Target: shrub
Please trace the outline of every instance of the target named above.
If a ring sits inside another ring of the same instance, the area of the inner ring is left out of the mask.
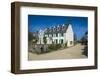
[[[47,38],[45,37],[43,37],[43,41],[46,45],[47,41]]]
[[[53,50],[57,50],[61,48],[61,44],[53,44],[49,45],[48,49],[51,51]]]
[[[67,47],[67,41],[65,44],[65,47]]]
[[[61,44],[56,44],[56,48],[59,49],[61,48]]]

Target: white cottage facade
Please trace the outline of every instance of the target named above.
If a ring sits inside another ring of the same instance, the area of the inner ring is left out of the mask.
[[[70,24],[62,24],[64,25],[60,25],[49,28],[47,28],[43,31],[40,31],[38,35],[39,35],[39,39],[37,43],[38,44],[44,44],[43,41],[43,37],[46,37],[47,43],[45,44],[67,44],[68,48],[69,47],[74,45],[74,33],[72,27],[72,25]]]

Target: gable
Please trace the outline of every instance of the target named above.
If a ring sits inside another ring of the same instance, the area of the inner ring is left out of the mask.
[[[72,25],[70,23],[66,31],[68,33],[73,33]]]

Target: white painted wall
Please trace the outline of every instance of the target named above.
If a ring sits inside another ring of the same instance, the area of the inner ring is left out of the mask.
[[[44,35],[44,31],[43,30],[39,30],[39,39],[37,43],[38,44],[44,44],[43,39]]]
[[[62,39],[64,40],[64,37],[60,37],[58,33],[58,37],[53,37],[53,42],[56,38],[58,41],[58,43],[60,43],[59,40]]]
[[[57,38],[55,33],[54,32],[53,37],[52,36],[52,35],[50,33],[48,37],[48,35],[44,35],[47,37],[47,44],[52,44],[52,41],[53,40],[53,42],[56,43],[55,40],[57,40],[57,44],[59,44],[61,39],[63,39],[63,43],[66,43],[67,41],[67,46],[69,47],[74,45],[74,33],[72,27],[72,26],[73,25],[69,24],[67,29],[65,33],[63,33],[64,35],[65,36],[61,36],[61,33],[56,33],[58,34]],[[51,36],[52,38],[52,40],[51,41],[50,38]],[[72,40],[72,44],[70,43]]]
[[[74,45],[73,41],[74,43],[74,33],[72,27],[71,23],[70,25],[69,23],[68,29],[66,31],[66,36],[67,46],[73,46]],[[72,44],[70,44],[70,41],[72,41]]]

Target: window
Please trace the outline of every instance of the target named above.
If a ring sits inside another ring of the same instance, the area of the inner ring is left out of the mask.
[[[57,37],[55,35],[57,34],[53,34],[53,37]]]
[[[53,35],[49,34],[49,38],[50,37]]]
[[[55,39],[57,45],[58,42],[58,41],[59,40]]]
[[[64,36],[63,32],[62,34],[61,32],[61,36]]]
[[[71,44],[74,42],[70,41],[70,45]]]
[[[58,33],[56,33],[56,37],[58,37]]]
[[[45,37],[48,37],[48,35],[45,35]]]
[[[53,33],[52,36],[53,38]]]
[[[63,44],[63,39],[61,39],[61,44]]]

